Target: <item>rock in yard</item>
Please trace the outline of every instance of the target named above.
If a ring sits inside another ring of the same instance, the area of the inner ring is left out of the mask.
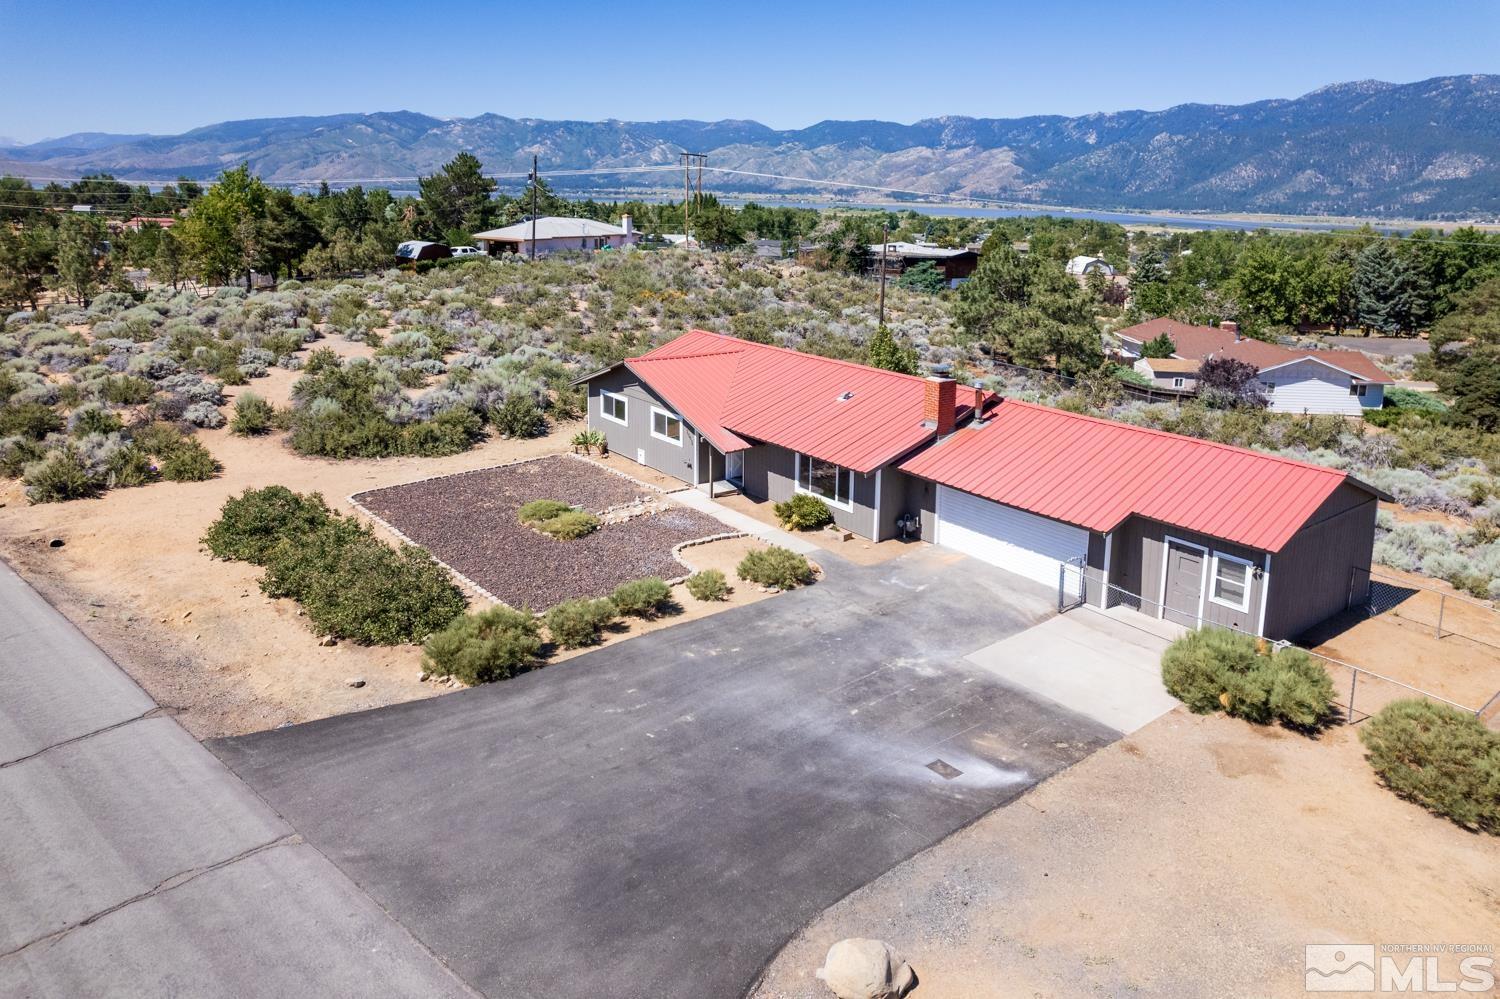
[[[319,646],[324,647],[330,647],[338,645],[338,640],[333,636],[329,635],[320,639]]]
[[[365,679],[356,677],[357,678],[351,678],[346,680],[346,686],[353,688],[363,688],[366,684]]]
[[[835,943],[828,952],[823,968],[818,969],[816,974],[839,999],[899,999],[913,989],[918,981],[911,968],[890,945],[882,941],[863,938],[849,938]]]
[[[418,682],[426,682],[430,679],[430,675],[427,671],[423,671],[419,673],[417,678]]]

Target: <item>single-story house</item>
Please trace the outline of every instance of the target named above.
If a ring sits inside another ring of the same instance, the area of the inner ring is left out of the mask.
[[[616,249],[636,244],[638,237],[629,214],[623,216],[618,226],[589,219],[553,217],[541,217],[501,228],[474,234],[474,241],[484,253],[493,256],[513,253],[531,257],[534,239],[536,257],[566,251],[590,252],[605,249]]]
[[[1383,407],[1385,387],[1395,382],[1373,360],[1360,352],[1340,349],[1298,350],[1241,336],[1236,323],[1226,322],[1219,327],[1199,326],[1158,318],[1116,332],[1124,359],[1140,358],[1143,346],[1164,333],[1170,337],[1176,349],[1171,357],[1202,362],[1212,357],[1230,357],[1251,364],[1259,370],[1259,380],[1273,412],[1360,415],[1365,410]]]
[[[1136,360],[1132,366],[1134,370],[1150,379],[1152,383],[1152,388],[1189,394],[1196,392],[1198,371],[1201,361],[1182,358],[1147,358],[1143,357]]]
[[[605,432],[611,450],[700,488],[727,481],[755,499],[781,501],[803,491],[824,499],[840,527],[875,541],[908,536],[943,545],[1098,605],[1132,604],[1143,612],[1189,624],[1201,620],[1275,638],[1292,637],[1346,607],[1371,558],[1378,491],[1337,470],[1007,399],[942,378],[919,378],[694,329],[646,354],[586,375],[589,427]]]
[[[1099,273],[1108,278],[1113,278],[1117,272],[1105,259],[1093,256],[1079,255],[1070,259],[1065,266],[1066,273],[1073,277],[1085,278],[1094,273]]]
[[[893,241],[883,244],[873,244],[869,247],[872,269],[877,272],[880,268],[883,249],[887,274],[898,274],[907,268],[923,262],[930,262],[939,270],[948,286],[955,287],[970,276],[977,267],[980,254],[976,250],[968,248],[947,248],[929,244]]]

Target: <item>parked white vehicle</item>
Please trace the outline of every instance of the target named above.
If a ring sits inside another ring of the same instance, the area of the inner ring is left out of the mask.
[[[472,246],[456,246],[451,249],[451,257],[466,257],[482,255],[482,251],[478,247]]]

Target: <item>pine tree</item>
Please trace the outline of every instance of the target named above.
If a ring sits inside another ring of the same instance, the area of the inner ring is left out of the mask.
[[[1425,281],[1413,263],[1396,253],[1388,240],[1375,240],[1358,254],[1354,268],[1353,287],[1358,321],[1361,326],[1390,334],[1414,333],[1427,314],[1429,296]]]
[[[898,342],[887,326],[881,325],[871,338],[867,347],[867,356],[866,363],[871,366],[905,374],[914,375],[918,373],[919,357],[914,347]]]

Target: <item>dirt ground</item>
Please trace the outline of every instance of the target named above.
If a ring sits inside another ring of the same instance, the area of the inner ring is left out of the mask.
[[[319,491],[334,508],[353,514],[347,496],[372,488],[564,451],[580,424],[562,424],[546,437],[528,440],[490,440],[466,453],[447,457],[336,461],[299,456],[285,446],[282,434],[242,439],[223,429],[197,435],[225,467],[219,478],[199,483],[157,483],[143,488],[114,490],[95,500],[28,506],[19,481],[0,482],[0,554],[123,666],[161,703],[177,710],[186,727],[200,738],[242,733],[434,695],[449,688],[419,681],[421,650],[414,646],[364,648],[346,643],[322,648],[293,601],[268,599],[258,590],[259,567],[210,559],[198,542],[226,498],[251,488],[280,483],[296,491]],[[685,614],[610,633],[609,641],[766,596],[740,586],[728,604],[704,605],[681,593]],[[692,568],[727,567],[729,577],[748,542],[738,540],[684,550]],[[283,405],[299,373],[274,368],[270,376],[228,391],[230,397],[249,391]],[[324,342],[350,355],[369,350],[337,339]],[[63,548],[47,547],[53,537],[64,540]],[[358,689],[346,683],[355,677],[366,682]],[[397,540],[377,526],[386,541]]]
[[[908,552],[912,546],[908,543],[897,540],[887,540],[878,543],[856,536],[846,540],[833,531],[823,530],[799,532],[798,536],[853,563],[861,565],[877,565]],[[739,494],[719,498],[719,502],[731,509],[752,517],[770,526],[779,527],[771,502],[758,500]]]
[[[844,899],[794,938],[767,970],[757,999],[827,996],[813,973],[834,941],[855,935],[887,940],[905,955],[919,974],[919,999],[1033,996],[1303,996],[1306,944],[1323,943],[1420,944],[1500,944],[1500,839],[1470,834],[1392,795],[1376,782],[1351,728],[1336,729],[1316,740],[1219,716],[1197,717],[1179,709],[1079,764]],[[1457,957],[1445,955],[1439,965],[1448,979],[1455,979]]]

